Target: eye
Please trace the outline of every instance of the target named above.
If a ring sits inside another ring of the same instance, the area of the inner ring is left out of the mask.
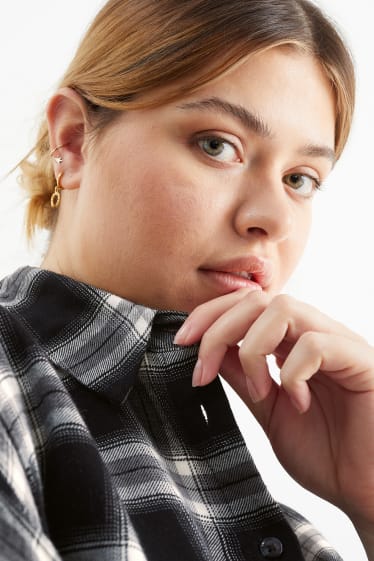
[[[283,182],[297,192],[297,194],[305,198],[312,197],[316,190],[320,189],[321,185],[320,181],[316,178],[310,175],[306,174],[302,174],[292,173],[293,174],[288,174],[283,177]]]
[[[222,138],[213,136],[197,139],[197,143],[201,150],[206,153],[209,157],[222,162],[238,162],[241,160],[238,156],[237,151],[233,144],[226,140]]]

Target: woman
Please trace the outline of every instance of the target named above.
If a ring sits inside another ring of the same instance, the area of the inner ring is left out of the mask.
[[[276,503],[267,491],[236,428],[217,376],[218,370],[246,402],[265,429],[282,463],[299,482],[344,510],[352,519],[372,560],[373,556],[373,445],[369,437],[374,399],[374,351],[361,338],[311,307],[278,294],[294,268],[307,241],[312,198],[342,152],[349,131],[354,101],[354,80],[351,59],[337,33],[315,7],[306,2],[217,2],[192,0],[181,5],[170,0],[137,2],[112,0],[104,6],[83,41],[58,90],[49,103],[33,157],[22,163],[24,183],[30,194],[28,232],[36,227],[51,228],[51,241],[41,269],[23,268],[3,281],[1,289],[2,482],[1,527],[3,559],[266,559],[339,559],[299,515]],[[281,369],[281,388],[270,380],[264,356],[274,354]]]

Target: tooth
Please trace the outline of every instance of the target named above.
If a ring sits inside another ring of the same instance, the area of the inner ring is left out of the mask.
[[[236,275],[249,280],[252,278],[252,274],[249,273],[245,271],[238,271],[240,272],[235,272]]]

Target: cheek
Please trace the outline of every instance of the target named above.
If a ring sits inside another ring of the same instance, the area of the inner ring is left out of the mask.
[[[310,234],[312,222],[312,207],[310,206],[305,213],[301,216],[298,227],[297,240],[297,245],[299,253],[299,258],[304,250]]]
[[[138,178],[132,190],[136,192],[136,206],[143,209],[143,226],[148,227],[158,227],[159,232],[163,231],[165,235],[177,235],[182,239],[190,234],[197,234],[206,215],[209,202],[209,196],[205,195],[201,185],[201,181],[190,177],[185,173],[181,173],[169,168],[165,170],[156,168],[143,174],[141,178]]]
[[[302,256],[309,237],[311,222],[311,211],[303,213],[295,220],[293,229],[288,239],[283,242],[279,255],[280,259],[280,265],[279,269],[280,273],[280,288],[287,282],[297,265]]]

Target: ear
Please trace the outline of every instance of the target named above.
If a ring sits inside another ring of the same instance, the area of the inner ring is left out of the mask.
[[[51,151],[57,147],[62,147],[54,154],[62,158],[62,163],[57,165],[56,170],[56,177],[62,170],[63,174],[63,189],[74,189],[78,188],[80,184],[83,165],[84,165],[87,140],[87,134],[89,127],[87,109],[84,99],[76,92],[73,89],[65,87],[60,89],[50,100],[47,107],[47,119]]]

